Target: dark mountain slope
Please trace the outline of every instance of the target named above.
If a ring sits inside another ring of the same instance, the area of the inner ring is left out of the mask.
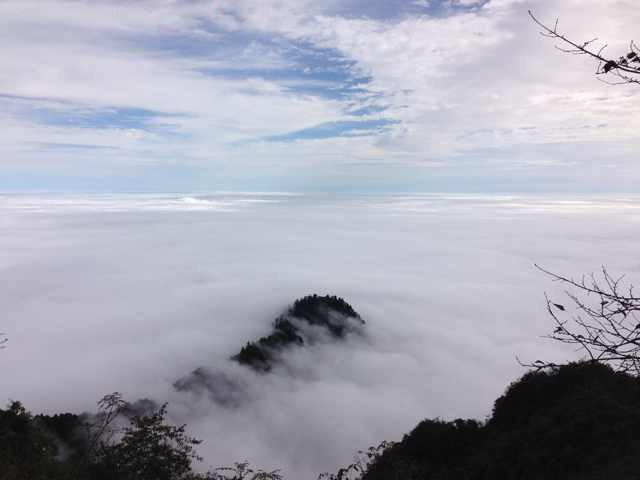
[[[272,333],[254,342],[248,342],[232,359],[243,365],[248,366],[259,371],[269,371],[278,360],[281,352],[288,347],[313,343],[315,339],[309,327],[314,327],[322,331],[331,338],[343,339],[348,331],[355,331],[355,327],[365,323],[357,312],[343,299],[335,296],[319,296],[314,294],[297,300],[290,306],[286,312],[274,321]]]
[[[357,312],[344,299],[334,296],[319,296],[314,294],[298,299],[281,315],[274,320],[271,332],[255,341],[249,342],[229,359],[262,374],[270,372],[276,365],[282,362],[287,351],[293,348],[298,348],[324,341],[342,341],[350,333],[361,334],[361,328],[365,323]],[[220,369],[221,365],[210,367],[200,367],[175,382],[174,387],[180,391],[206,391],[215,402],[226,406],[236,406],[245,399],[247,387],[241,380]]]
[[[425,420],[372,464],[363,478],[367,480],[416,479],[541,480],[640,479],[640,380],[625,374],[617,373],[601,363],[575,363],[546,372],[530,372],[509,387],[504,395],[495,402],[492,416],[484,425],[472,420],[443,421]]]

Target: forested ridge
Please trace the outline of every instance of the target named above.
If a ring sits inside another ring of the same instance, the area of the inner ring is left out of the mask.
[[[566,365],[549,370],[529,372],[509,386],[505,394],[496,400],[491,417],[483,422],[475,420],[458,420],[447,422],[436,419],[424,420],[399,442],[388,449],[370,465],[362,480],[418,479],[449,480],[478,479],[532,480],[555,479],[640,479],[640,442],[637,436],[640,426],[640,380],[596,362],[584,362]]]
[[[599,362],[589,361],[530,371],[509,386],[495,402],[491,416],[487,420],[461,419],[450,421],[426,418],[397,443],[384,443],[384,448],[371,449],[366,460],[321,477],[336,480],[356,479],[371,480],[520,479],[640,479],[640,442],[637,437],[640,426],[640,379]],[[53,415],[31,414],[18,402],[12,402],[0,413],[0,476],[2,480],[114,479],[167,480],[274,480],[282,478],[281,473],[256,470],[244,463],[203,473],[197,452],[199,441],[189,436],[188,425],[171,425],[167,420],[166,405],[158,406],[151,400],[129,404],[116,394],[105,397],[94,414],[61,413]]]

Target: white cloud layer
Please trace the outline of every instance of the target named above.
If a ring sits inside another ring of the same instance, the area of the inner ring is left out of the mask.
[[[612,273],[640,274],[635,258],[640,217],[637,198],[578,198],[462,196],[346,197],[339,201],[325,196],[223,195],[200,197],[121,195],[30,196],[16,195],[0,198],[0,330],[6,332],[11,343],[0,354],[3,371],[0,400],[20,399],[33,411],[91,410],[100,396],[118,389],[131,399],[147,396],[170,403],[172,420],[189,423],[190,432],[206,441],[200,448],[207,466],[247,459],[265,468],[283,468],[290,478],[305,479],[349,462],[356,450],[386,439],[397,439],[424,417],[482,417],[490,413],[493,400],[523,371],[514,358],[562,360],[573,353],[538,337],[550,329],[543,292],[560,301],[559,287],[534,268],[534,261],[565,274],[580,275],[607,265]],[[246,342],[267,333],[274,318],[295,298],[314,292],[344,296],[367,321],[367,339],[293,352],[289,364],[296,372],[259,377],[228,364],[227,358]],[[201,364],[223,368],[248,381],[253,400],[237,410],[226,410],[205,399],[172,392],[172,382]]]

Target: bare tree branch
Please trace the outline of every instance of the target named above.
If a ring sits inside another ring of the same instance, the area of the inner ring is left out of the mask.
[[[640,84],[640,51],[635,43],[631,40],[628,53],[616,59],[605,56],[605,50],[608,44],[602,44],[599,48],[595,48],[595,44],[599,38],[595,38],[579,43],[570,39],[558,30],[558,22],[557,18],[552,28],[541,21],[529,9],[528,13],[531,18],[542,30],[540,35],[560,41],[563,47],[555,45],[557,49],[564,53],[576,55],[585,55],[590,57],[597,61],[597,66],[595,74],[601,76],[614,76],[619,80],[613,81],[598,78],[605,83],[613,85],[627,84],[631,83]]]
[[[603,267],[599,275],[592,274],[577,280],[554,273],[536,265],[539,270],[567,287],[565,293],[571,304],[573,313],[563,304],[554,302],[545,294],[547,310],[554,323],[554,330],[546,337],[575,347],[586,354],[588,360],[607,363],[617,370],[640,376],[640,297],[635,295],[631,284],[623,284],[624,276],[614,277]],[[557,366],[553,363],[538,360],[523,366],[539,369]]]

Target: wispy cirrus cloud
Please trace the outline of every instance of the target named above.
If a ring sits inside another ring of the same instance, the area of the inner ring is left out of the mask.
[[[142,174],[168,162],[198,169],[202,176],[214,179],[221,168],[233,170],[234,183],[213,186],[251,189],[256,175],[287,190],[292,178],[280,174],[300,164],[313,165],[317,176],[362,161],[360,171],[349,173],[352,190],[361,187],[359,179],[375,173],[367,169],[372,160],[398,175],[420,180],[405,188],[433,187],[435,178],[465,186],[469,177],[482,172],[482,184],[504,189],[496,179],[540,148],[563,151],[554,162],[530,161],[527,177],[537,189],[551,188],[546,177],[575,175],[580,188],[618,188],[620,176],[615,170],[602,175],[589,168],[576,172],[561,159],[568,156],[591,165],[606,159],[599,149],[583,145],[618,145],[623,153],[636,149],[638,95],[635,90],[610,88],[590,78],[591,66],[585,59],[562,56],[539,35],[525,13],[531,7],[543,18],[561,17],[561,25],[575,38],[605,37],[613,49],[626,47],[638,19],[630,1],[606,6],[594,0],[573,0],[565,2],[510,0],[382,1],[193,1],[124,3],[113,1],[86,2],[21,0],[0,4],[0,50],[4,62],[0,71],[0,116],[6,128],[0,134],[0,168],[47,175],[83,164],[87,155],[80,149],[62,159],[44,148],[34,151],[31,146],[62,144],[117,148],[119,157],[95,152],[85,175],[112,175],[112,187],[118,190],[118,178]],[[624,179],[640,174],[632,165],[635,155],[625,153],[616,161],[626,165]],[[494,162],[489,152],[514,155],[514,165]],[[163,178],[154,188],[171,189],[171,178]],[[289,144],[283,153],[275,139]],[[82,187],[69,180],[69,188]],[[257,174],[256,163],[265,167]]]

